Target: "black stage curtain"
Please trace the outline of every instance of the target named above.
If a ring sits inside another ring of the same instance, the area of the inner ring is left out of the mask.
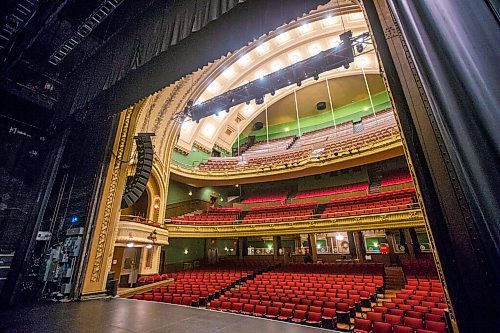
[[[157,0],[150,9],[141,15],[133,26],[126,27],[109,40],[97,53],[83,63],[70,75],[66,92],[58,109],[65,114],[93,112],[106,110],[110,112],[117,112],[146,96],[159,90],[212,61],[240,48],[272,30],[299,17],[320,5],[329,2],[325,0],[187,0],[181,1]]]

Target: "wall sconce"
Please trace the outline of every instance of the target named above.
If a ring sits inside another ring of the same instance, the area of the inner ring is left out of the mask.
[[[191,190],[188,192],[189,197],[190,196],[194,195],[193,194]]]
[[[147,244],[146,247],[148,249],[150,249],[154,246],[151,244]]]
[[[154,245],[157,240],[157,234],[156,230],[154,230],[149,234],[151,235],[148,235],[147,239],[152,241],[152,242]]]
[[[184,252],[185,256],[186,255],[189,253],[188,249],[185,249]]]

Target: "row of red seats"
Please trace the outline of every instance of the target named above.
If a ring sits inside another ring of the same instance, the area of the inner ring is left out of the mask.
[[[394,199],[394,202],[388,202],[387,200],[383,200],[378,202],[372,202],[364,204],[352,205],[338,205],[326,207],[321,217],[324,218],[338,217],[351,216],[389,212],[411,209],[413,204],[413,200],[410,196],[406,198],[402,198]]]
[[[323,189],[298,192],[295,198],[298,199],[314,197],[331,195],[359,191],[368,191],[368,182],[361,182],[363,183],[358,183],[346,185],[342,185]]]
[[[447,333],[445,323],[441,322],[426,321],[424,326],[423,321],[415,318],[405,317],[403,321],[397,324],[393,324],[389,322],[376,321],[372,321],[368,319],[355,318],[353,332],[356,333],[423,333]]]
[[[138,285],[142,285],[150,283],[159,282],[163,280],[165,280],[171,277],[171,275],[169,274],[163,274],[161,275],[157,274],[153,274],[155,275],[141,276],[137,279],[137,283]]]
[[[301,308],[300,306],[296,307],[289,304],[275,303],[269,305],[248,303],[226,301],[212,300],[208,306],[209,309],[213,310],[224,311],[259,317],[263,317],[268,319],[272,319],[310,325],[317,327],[325,327],[334,328],[335,324],[336,309],[323,309],[319,307],[307,306]],[[330,321],[330,325],[328,325],[328,321]]]
[[[381,185],[382,187],[387,186],[400,184],[410,182],[412,182],[412,178],[409,172],[409,170],[401,170],[399,171],[390,173],[389,175],[384,175],[381,181]]]
[[[271,202],[278,201],[282,203],[284,203],[286,199],[287,195],[286,193],[281,193],[283,194],[269,195],[254,195],[250,198],[245,199],[240,202],[245,204],[252,203],[256,203]]]
[[[418,277],[421,276],[424,280],[430,277],[434,277],[437,282],[437,272],[435,264],[432,259],[417,259],[411,260],[407,259],[401,261],[402,268],[406,276]]]
[[[320,264],[291,263],[273,270],[273,272],[283,273],[284,279],[288,279],[288,276],[292,276],[296,273],[304,275],[304,272],[308,272],[304,276],[312,278],[316,277],[318,279],[328,275],[332,275],[336,278],[334,279],[341,278],[347,279],[347,281],[354,281],[356,275],[365,277],[372,275],[375,282],[382,281],[382,277],[385,272],[384,269],[384,265],[380,263],[367,263],[333,262],[329,263],[328,262]]]

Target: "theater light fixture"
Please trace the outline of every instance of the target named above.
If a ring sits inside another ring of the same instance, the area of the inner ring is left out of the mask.
[[[344,236],[341,234],[337,234],[335,238],[337,239],[335,240],[342,241],[344,240]]]
[[[151,244],[147,244],[146,247],[148,249],[150,249],[154,246]]]
[[[127,245],[127,247],[131,248],[134,247],[135,243],[134,245],[134,242],[128,242]]]
[[[203,118],[210,116],[218,112],[243,103],[248,103],[255,98],[257,104],[262,103],[265,95],[278,90],[314,77],[319,77],[321,73],[342,67],[349,68],[350,64],[354,61],[354,48],[358,40],[362,40],[366,44],[370,39],[370,35],[366,33],[353,37],[351,31],[346,31],[340,35],[340,45],[321,52],[304,60],[301,60],[303,56],[298,50],[292,51],[288,56],[292,64],[277,71],[273,72],[255,80],[239,86],[200,104],[187,103],[183,111],[185,115],[196,122]],[[247,54],[238,60],[240,64],[246,61],[251,62]]]

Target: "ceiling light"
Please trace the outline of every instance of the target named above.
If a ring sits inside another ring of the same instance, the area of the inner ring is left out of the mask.
[[[314,44],[309,47],[309,51],[312,56],[314,56],[320,53],[321,52],[321,48],[320,47],[318,44]]]
[[[213,93],[215,93],[219,91],[220,87],[220,85],[216,82],[215,81],[213,82],[208,86],[208,90]]]
[[[214,125],[210,124],[212,123],[208,123],[204,126],[204,130],[203,130],[206,135],[211,137],[214,133],[215,129]]]
[[[148,249],[150,249],[154,246],[151,244],[147,244],[146,247]]]
[[[229,67],[225,69],[223,73],[224,77],[229,78],[233,77],[234,73],[234,71]]]
[[[258,70],[256,74],[256,79],[263,79],[266,74],[264,71],[265,70]]]
[[[297,62],[301,61],[301,54],[297,51],[292,52],[289,56],[289,57],[293,64],[297,63]]]
[[[287,32],[284,32],[280,33],[277,37],[277,39],[279,43],[283,43],[289,40],[289,36]]]
[[[134,247],[135,243],[134,245],[134,242],[129,242],[128,244],[127,242],[127,247],[131,248]]]
[[[357,62],[357,64],[362,68],[366,68],[369,63],[368,59],[365,57],[362,57],[358,58],[356,62]]]
[[[258,54],[263,55],[269,51],[269,48],[267,44],[265,43],[262,44],[257,47]]]
[[[309,23],[304,23],[306,24],[302,24],[299,29],[302,34],[304,34],[311,31],[312,29],[312,25]]]
[[[322,21],[323,25],[326,26],[330,26],[334,24],[335,24],[338,19],[337,18],[332,16],[333,15],[329,15],[324,19]]]
[[[276,62],[273,62],[271,66],[273,70],[273,71],[277,71],[283,68],[283,64],[279,61],[274,61]]]
[[[249,64],[250,60],[250,56],[247,54],[243,55],[238,61],[238,63],[241,67],[245,67]]]
[[[336,47],[340,45],[340,40],[333,38],[330,41],[331,48],[332,47]]]
[[[254,107],[251,105],[246,105],[243,110],[243,113],[245,117],[247,117],[254,113]]]
[[[191,130],[193,126],[193,122],[191,121],[186,121],[182,123],[181,128],[182,131],[191,131]]]

